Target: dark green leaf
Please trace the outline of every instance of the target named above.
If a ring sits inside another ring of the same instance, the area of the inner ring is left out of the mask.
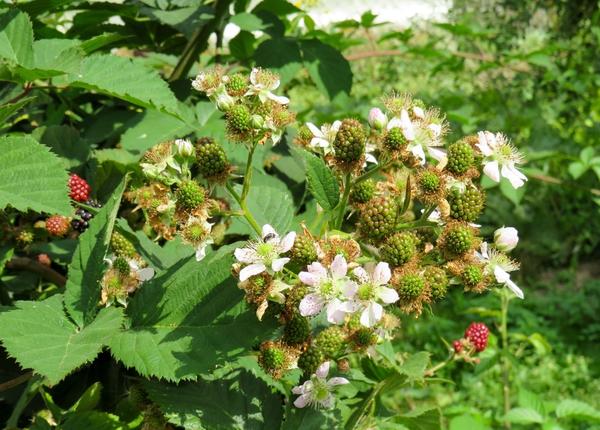
[[[301,42],[301,47],[304,63],[308,70],[311,77],[319,89],[328,95],[330,99],[335,98],[340,92],[349,93],[352,85],[352,72],[348,62],[339,51],[317,39],[305,40]]]

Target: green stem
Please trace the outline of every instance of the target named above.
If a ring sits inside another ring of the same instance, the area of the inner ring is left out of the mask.
[[[244,217],[250,225],[256,232],[261,237],[262,231],[260,227],[249,210],[247,206],[245,201],[241,199],[240,195],[236,192],[231,183],[227,182],[226,184],[226,188],[231,195],[236,201],[240,206],[242,213]]]
[[[21,415],[27,406],[37,394],[43,382],[43,377],[35,374],[29,381],[14,407],[11,415],[6,423],[6,430],[18,429],[18,422]]]
[[[245,201],[250,188],[250,186],[252,175],[252,166],[253,156],[258,143],[253,142],[249,150],[247,160],[245,172],[244,177],[241,198],[244,202]]]
[[[340,204],[340,208],[337,220],[335,224],[335,228],[339,230],[342,227],[344,216],[349,198],[351,187],[352,187],[351,174],[349,171],[346,175],[344,183],[344,192]]]
[[[500,328],[502,343],[501,351],[502,353],[502,369],[503,391],[503,395],[504,415],[508,414],[511,408],[510,399],[510,366],[509,355],[508,334],[507,325],[509,301],[510,300],[505,289],[501,292],[501,321]],[[510,429],[511,425],[509,421],[505,420],[504,423],[504,428]]]
[[[452,352],[447,359],[430,368],[425,371],[425,376],[433,376],[436,372],[444,367],[452,361],[454,357],[454,353]]]
[[[354,186],[355,185],[363,181],[368,179],[373,176],[378,172],[383,169],[388,167],[391,162],[392,161],[385,163],[381,163],[376,166],[367,172],[358,177],[354,182]]]

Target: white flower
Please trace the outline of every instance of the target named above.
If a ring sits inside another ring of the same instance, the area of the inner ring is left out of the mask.
[[[436,160],[442,160],[445,156],[445,152],[437,147],[444,146],[440,139],[442,129],[441,125],[432,123],[427,125],[421,122],[417,122],[413,123],[407,110],[403,109],[399,118],[395,116],[387,125],[388,130],[397,127],[401,128],[403,134],[408,142],[407,149],[412,153],[414,157],[420,160],[421,165],[425,165],[427,153]]]
[[[387,126],[388,120],[387,116],[378,108],[372,108],[369,113],[368,120],[370,127],[376,130],[381,130]]]
[[[286,97],[276,95],[271,92],[279,87],[280,81],[276,75],[268,71],[257,68],[253,68],[250,75],[250,85],[246,95],[257,95],[261,102],[265,103],[268,99],[280,104],[288,104],[290,100]]]
[[[354,286],[354,290],[352,296],[357,309],[362,309],[360,320],[361,324],[367,327],[372,327],[383,317],[383,307],[380,303],[388,304],[396,302],[399,298],[398,293],[393,289],[385,286],[391,278],[391,271],[388,263],[380,262],[373,269],[368,271],[361,267],[355,268],[353,272],[362,284]]]
[[[337,135],[337,133],[341,125],[341,121],[337,120],[332,124],[323,124],[320,129],[312,123],[308,123],[306,124],[309,129],[312,133],[313,137],[310,142],[309,145],[314,148],[323,148],[324,152],[327,153],[331,152],[333,143]]]
[[[413,106],[412,109],[412,111],[416,118],[423,119],[425,118],[425,113],[423,109],[421,107],[417,106]]]
[[[524,293],[510,278],[509,272],[518,270],[518,264],[513,261],[505,255],[492,248],[489,248],[487,243],[483,242],[480,248],[480,252],[475,251],[475,255],[484,265],[484,272],[488,275],[493,275],[498,283],[505,285],[508,288],[518,297],[522,299],[524,298]]]
[[[175,142],[176,147],[177,145],[178,154],[184,157],[189,157],[193,155],[194,153],[194,148],[192,144],[189,140],[185,139],[176,139]]]
[[[369,163],[378,164],[376,157],[371,153],[376,150],[376,145],[375,145],[371,143],[367,143],[366,146],[365,160],[362,167],[366,167],[368,162]]]
[[[518,233],[517,229],[513,227],[503,227],[496,230],[494,234],[494,243],[496,248],[504,252],[509,252],[513,250],[517,245],[519,240]]]
[[[518,170],[516,165],[522,163],[523,159],[522,155],[507,139],[503,134],[499,133],[494,134],[488,131],[480,131],[478,134],[479,141],[476,145],[480,150],[484,156],[483,163],[484,167],[483,170],[485,174],[495,182],[500,182],[500,177],[502,176],[508,179],[514,188],[518,188],[524,185],[525,181],[527,181],[527,177]]]
[[[273,227],[267,224],[262,227],[262,240],[250,243],[246,248],[237,248],[234,253],[237,260],[247,265],[239,272],[239,278],[242,282],[253,276],[257,275],[265,271],[272,274],[281,271],[286,263],[290,261],[289,257],[281,258],[280,255],[290,250],[293,246],[296,236],[295,232],[288,233],[285,237],[281,238],[273,228]]]
[[[134,259],[126,259],[130,269],[129,277],[130,276],[140,282],[144,282],[149,280],[153,277],[155,273],[154,269],[150,267],[141,267],[140,262]],[[112,268],[117,257],[114,255],[109,255],[104,261]]]
[[[325,306],[328,322],[334,324],[338,324],[344,321],[346,313],[353,312],[355,308],[352,303],[347,300],[352,294],[356,286],[346,275],[348,270],[347,263],[344,257],[340,254],[335,257],[328,271],[320,262],[313,262],[308,267],[308,271],[303,271],[299,273],[299,280],[310,287],[310,292],[300,302],[299,309],[302,316],[310,316],[318,314]]]
[[[212,97],[215,93],[224,91],[224,83],[227,81],[228,77],[223,75],[222,69],[216,68],[200,72],[197,76],[192,82],[192,87],[196,90],[201,92],[205,92],[208,97]]]
[[[312,375],[310,379],[306,381],[301,385],[293,388],[292,393],[300,396],[294,401],[294,405],[299,408],[303,408],[307,406],[327,408],[331,408],[334,406],[335,398],[332,393],[335,386],[348,384],[349,382],[346,378],[340,377],[327,378],[331,362],[327,361],[319,366],[316,372]]]
[[[233,107],[235,103],[235,99],[227,93],[224,86],[222,89],[218,90],[215,97],[214,96],[215,103],[218,109],[223,112],[227,112]]]

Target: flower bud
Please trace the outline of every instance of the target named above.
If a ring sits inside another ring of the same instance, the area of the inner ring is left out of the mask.
[[[374,129],[378,130],[382,130],[387,124],[388,120],[385,114],[378,108],[372,108],[369,113],[368,120],[370,126]]]
[[[235,100],[228,94],[224,91],[220,91],[215,100],[216,105],[219,110],[223,112],[228,112],[235,103]]]
[[[513,227],[502,227],[504,228],[497,229],[494,234],[494,240],[496,247],[500,250],[505,252],[509,252],[514,249],[517,245],[519,240],[518,235],[518,231]]]
[[[253,128],[257,129],[261,129],[265,127],[265,122],[264,118],[260,115],[254,114],[251,118],[251,124]]]
[[[177,147],[178,154],[184,157],[189,157],[193,155],[194,153],[194,148],[192,144],[189,140],[185,139],[177,139],[176,138],[175,143]]]

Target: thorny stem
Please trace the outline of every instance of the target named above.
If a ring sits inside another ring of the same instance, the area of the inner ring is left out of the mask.
[[[510,368],[508,342],[507,320],[509,303],[509,298],[504,289],[501,293],[501,321],[500,328],[502,343],[501,352],[502,350],[502,368],[503,390],[504,415],[508,414],[511,408],[510,401]],[[505,419],[504,424],[504,428],[508,429],[512,428],[510,422]]]
[[[349,197],[350,191],[352,187],[351,173],[349,172],[345,175],[344,187],[344,191],[340,205],[340,209],[337,220],[334,227],[339,230],[342,226],[345,212]]]

